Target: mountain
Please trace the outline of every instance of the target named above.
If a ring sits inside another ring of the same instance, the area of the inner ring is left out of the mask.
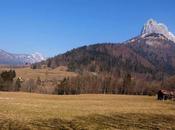
[[[152,19],[148,20],[146,24],[144,26],[142,30],[141,35],[144,35],[142,36],[153,33],[159,34],[162,34],[167,38],[172,41],[175,42],[175,38],[174,34],[169,31],[167,26],[162,23],[159,23]]]
[[[42,62],[40,61],[45,60],[45,57],[43,56],[39,53],[35,53],[30,55],[28,54],[14,54],[7,52],[3,50],[0,50],[0,64],[7,65],[19,65],[32,64],[38,62]]]
[[[131,40],[127,42],[126,46],[127,46],[133,50],[138,55],[142,57],[146,60],[153,66],[154,66],[154,69],[156,72],[165,71],[165,73],[173,75],[174,73],[175,75],[175,43],[167,38],[162,34],[152,33],[144,36],[140,36]]]
[[[152,77],[160,77],[161,73],[165,73],[167,75],[171,75],[175,74],[175,43],[174,36],[168,29],[164,24],[157,23],[156,21],[151,19],[145,24],[141,32],[138,36],[131,39],[120,44],[114,43],[110,43],[96,44],[88,46],[84,46],[67,52],[63,54],[59,55],[37,64],[39,66],[44,64],[50,67],[54,68],[58,66],[63,65],[68,66],[69,70],[81,72],[85,70],[95,72],[104,72],[116,74],[120,74],[123,70],[132,73],[137,73],[147,75],[152,75]]]

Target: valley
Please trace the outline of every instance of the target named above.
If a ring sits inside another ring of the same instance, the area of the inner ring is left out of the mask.
[[[46,59],[39,53],[30,55],[28,54],[15,54],[0,50],[0,124],[0,128],[4,129],[31,130],[36,129],[51,130],[107,130],[125,129],[134,130],[146,129],[175,130],[175,84],[175,46],[174,35],[168,31],[167,27],[151,19],[144,26],[141,34],[122,43],[100,43],[82,46],[73,49],[61,54]]]

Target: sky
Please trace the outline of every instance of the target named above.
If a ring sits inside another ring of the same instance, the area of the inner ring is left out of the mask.
[[[28,53],[39,52],[48,57],[63,53],[74,48],[89,44],[109,42],[116,43],[124,41],[129,39],[139,34],[144,24],[148,19],[152,18],[159,22],[166,24],[171,32],[175,33],[175,0],[0,0],[0,48],[9,52],[16,53]]]

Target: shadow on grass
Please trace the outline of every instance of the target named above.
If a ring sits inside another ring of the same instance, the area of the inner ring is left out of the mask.
[[[0,121],[0,128],[3,129],[10,129],[15,130],[26,129],[24,130],[33,129],[39,129],[45,130],[43,129],[62,130],[100,130],[107,129],[111,130],[116,129],[129,129],[136,130],[134,129],[157,130],[175,130],[175,117],[168,116],[164,115],[151,115],[143,114],[127,113],[125,114],[111,114],[107,116],[101,115],[93,115],[82,117],[78,117],[72,120],[63,120],[55,118],[54,119],[42,120],[37,120],[26,123],[25,122],[21,123],[16,121],[9,120],[5,121]]]

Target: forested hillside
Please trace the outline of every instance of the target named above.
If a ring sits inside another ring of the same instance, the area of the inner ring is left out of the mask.
[[[78,77],[70,78],[66,78],[62,81],[58,87],[58,94],[84,93],[110,93],[133,94],[155,94],[159,89],[164,88],[169,89],[173,89],[172,85],[171,85],[174,78],[171,78],[171,83],[166,82],[175,74],[175,43],[172,41],[167,39],[164,35],[160,34],[153,33],[148,35],[140,36],[136,37],[121,44],[109,43],[97,44],[86,46],[81,47],[67,52],[63,54],[56,56],[47,60],[33,65],[32,67],[33,69],[42,68],[42,66],[46,66],[53,69],[59,66],[68,66],[68,71],[72,71],[78,73],[79,75]]]

